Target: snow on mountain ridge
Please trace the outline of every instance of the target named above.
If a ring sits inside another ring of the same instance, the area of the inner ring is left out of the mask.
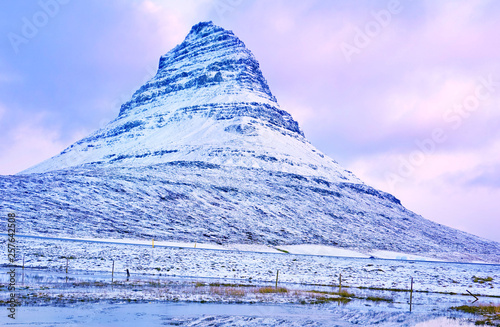
[[[259,168],[277,171],[319,176],[326,179],[363,183],[350,172],[342,168],[333,160],[322,154],[308,142],[298,124],[289,113],[281,109],[273,96],[254,56],[234,34],[209,22],[196,24],[183,42],[161,57],[157,74],[135,92],[130,101],[122,105],[119,116],[102,129],[77,142],[56,156],[21,173],[38,173],[84,165],[109,166],[133,166],[154,164],[180,160],[202,161],[232,166]]]
[[[225,30],[208,22],[195,25],[184,41],[166,54],[161,56],[158,71],[155,77],[143,86],[133,95],[132,100],[123,105],[120,111],[120,116],[124,115],[133,107],[153,101],[157,101],[159,97],[179,92],[191,89],[200,91],[198,96],[182,97],[187,102],[197,99],[203,100],[203,104],[220,103],[255,102],[278,107],[277,101],[271,92],[254,56],[236,36],[230,31]]]

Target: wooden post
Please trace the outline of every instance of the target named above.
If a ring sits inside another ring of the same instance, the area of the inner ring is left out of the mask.
[[[475,301],[471,302],[474,303],[480,299],[475,295],[473,294],[468,290],[466,290],[469,294],[475,298]]]
[[[413,278],[411,277],[410,295],[410,313],[412,310],[412,301],[413,285]]]
[[[114,274],[114,260],[112,260],[112,282],[113,284]]]
[[[66,258],[67,259],[66,270],[66,274],[68,274],[68,264],[69,260],[70,259]]]
[[[276,279],[276,283],[275,287],[277,290],[278,286],[278,282],[279,274],[279,270],[277,270]]]
[[[25,259],[25,255],[23,252],[23,260],[22,275],[22,285],[24,285],[24,273]]]
[[[152,248],[154,248],[154,237],[152,240]]]
[[[339,294],[341,292],[342,282],[342,276],[340,272],[339,277]]]

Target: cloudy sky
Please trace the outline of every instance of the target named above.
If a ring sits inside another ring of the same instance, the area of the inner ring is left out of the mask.
[[[181,42],[195,23],[209,20],[236,33],[255,54],[274,94],[283,108],[293,115],[313,144],[374,187],[394,194],[408,208],[434,221],[500,242],[500,54],[500,2],[492,0],[442,1],[414,1],[248,0],[119,1],[81,0],[39,0],[33,1],[1,1],[0,9],[0,174],[14,174],[54,155],[117,116],[120,106],[141,85],[155,73],[160,56]]]

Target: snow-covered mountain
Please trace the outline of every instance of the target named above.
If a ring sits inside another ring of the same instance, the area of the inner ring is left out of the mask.
[[[105,127],[71,146],[59,155],[25,171],[24,173],[44,172],[86,164],[101,166],[141,166],[179,160],[208,162],[214,164],[252,168],[319,176],[334,181],[360,182],[352,173],[343,169],[335,162],[313,147],[305,138],[297,123],[290,114],[280,108],[271,92],[254,56],[233,33],[210,23],[201,23],[194,26],[184,41],[167,54],[161,57],[157,74],[134,94],[129,102],[122,105],[119,116]]]
[[[19,218],[18,233],[84,237],[151,238],[169,240],[227,243],[298,244],[324,244],[361,250],[378,249],[405,252],[458,260],[486,260],[500,263],[500,244],[431,222],[405,209],[395,197],[366,185],[349,171],[344,169],[309,143],[291,115],[281,108],[272,94],[254,56],[233,33],[209,22],[196,24],[183,42],[161,58],[157,74],[137,91],[127,103],[123,104],[118,117],[103,128],[70,146],[60,154],[17,175],[0,177],[0,193],[4,209],[16,212]]]

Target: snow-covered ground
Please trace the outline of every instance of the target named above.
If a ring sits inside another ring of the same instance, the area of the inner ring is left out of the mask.
[[[154,240],[141,240],[124,238],[120,239],[84,238],[54,237],[50,237],[23,235],[18,235],[15,236],[31,239],[59,240],[64,241],[86,242],[116,244],[141,245],[159,248],[164,247],[191,248],[219,250],[234,251],[259,252],[270,253],[283,253],[309,255],[328,256],[358,258],[367,258],[405,260],[430,261],[446,261],[433,258],[391,251],[372,250],[358,251],[350,250],[333,246],[314,244],[293,245],[271,246],[260,244],[226,244],[222,245],[210,243],[171,242]],[[0,235],[7,236],[3,232]]]
[[[178,246],[161,247],[157,243],[153,249],[152,244],[118,244],[112,243],[26,238],[18,237],[17,244],[19,248],[17,265],[22,265],[23,254],[26,267],[63,271],[66,266],[66,258],[69,258],[69,271],[98,271],[110,274],[114,260],[115,273],[123,273],[128,268],[132,275],[149,274],[165,276],[188,276],[195,277],[245,280],[267,282],[274,282],[279,269],[279,282],[308,284],[337,285],[342,274],[342,286],[394,289],[409,289],[411,277],[414,281],[414,290],[420,291],[464,293],[468,290],[476,294],[500,296],[500,265],[435,262],[429,261],[376,259],[266,252],[265,248],[258,246],[253,253],[250,245],[243,246],[238,250],[222,249],[218,246],[198,244],[187,247],[185,243]],[[299,246],[286,249],[303,252],[316,249],[311,246]],[[474,277],[485,278],[491,277],[492,281],[474,282]],[[0,264],[7,265],[7,257],[1,257]],[[318,253],[329,252],[323,246]],[[5,246],[5,238],[0,245]]]
[[[123,240],[64,240],[17,237],[18,252],[17,269],[17,295],[23,304],[18,310],[17,326],[32,325],[47,326],[70,322],[75,325],[98,326],[136,326],[138,320],[152,324],[199,326],[372,326],[471,326],[472,316],[450,310],[450,307],[470,303],[474,298],[465,294],[467,290],[479,296],[481,303],[500,303],[500,265],[364,258],[365,254],[313,245],[272,247],[245,245],[221,245],[162,242],[144,241],[130,240],[122,244]],[[5,290],[9,278],[6,258],[0,257],[0,283]],[[260,293],[259,288],[275,285],[277,269],[279,272],[279,286],[289,290],[283,293]],[[343,289],[355,296],[346,305],[336,294],[341,273]],[[409,292],[411,276],[414,280],[413,312],[409,312]],[[318,299],[325,296],[338,299],[319,304]],[[406,257],[400,253],[377,254],[392,257]],[[370,297],[386,298],[390,301],[367,300]],[[2,291],[0,301],[6,301],[8,293]],[[332,254],[354,255],[359,257],[337,257]],[[24,256],[25,270],[20,268]],[[127,278],[125,269],[129,269],[131,276]],[[7,246],[3,237],[0,246]],[[291,254],[282,251],[302,253],[308,254]],[[64,271],[68,261],[68,274]],[[113,281],[111,274],[114,259]]]

